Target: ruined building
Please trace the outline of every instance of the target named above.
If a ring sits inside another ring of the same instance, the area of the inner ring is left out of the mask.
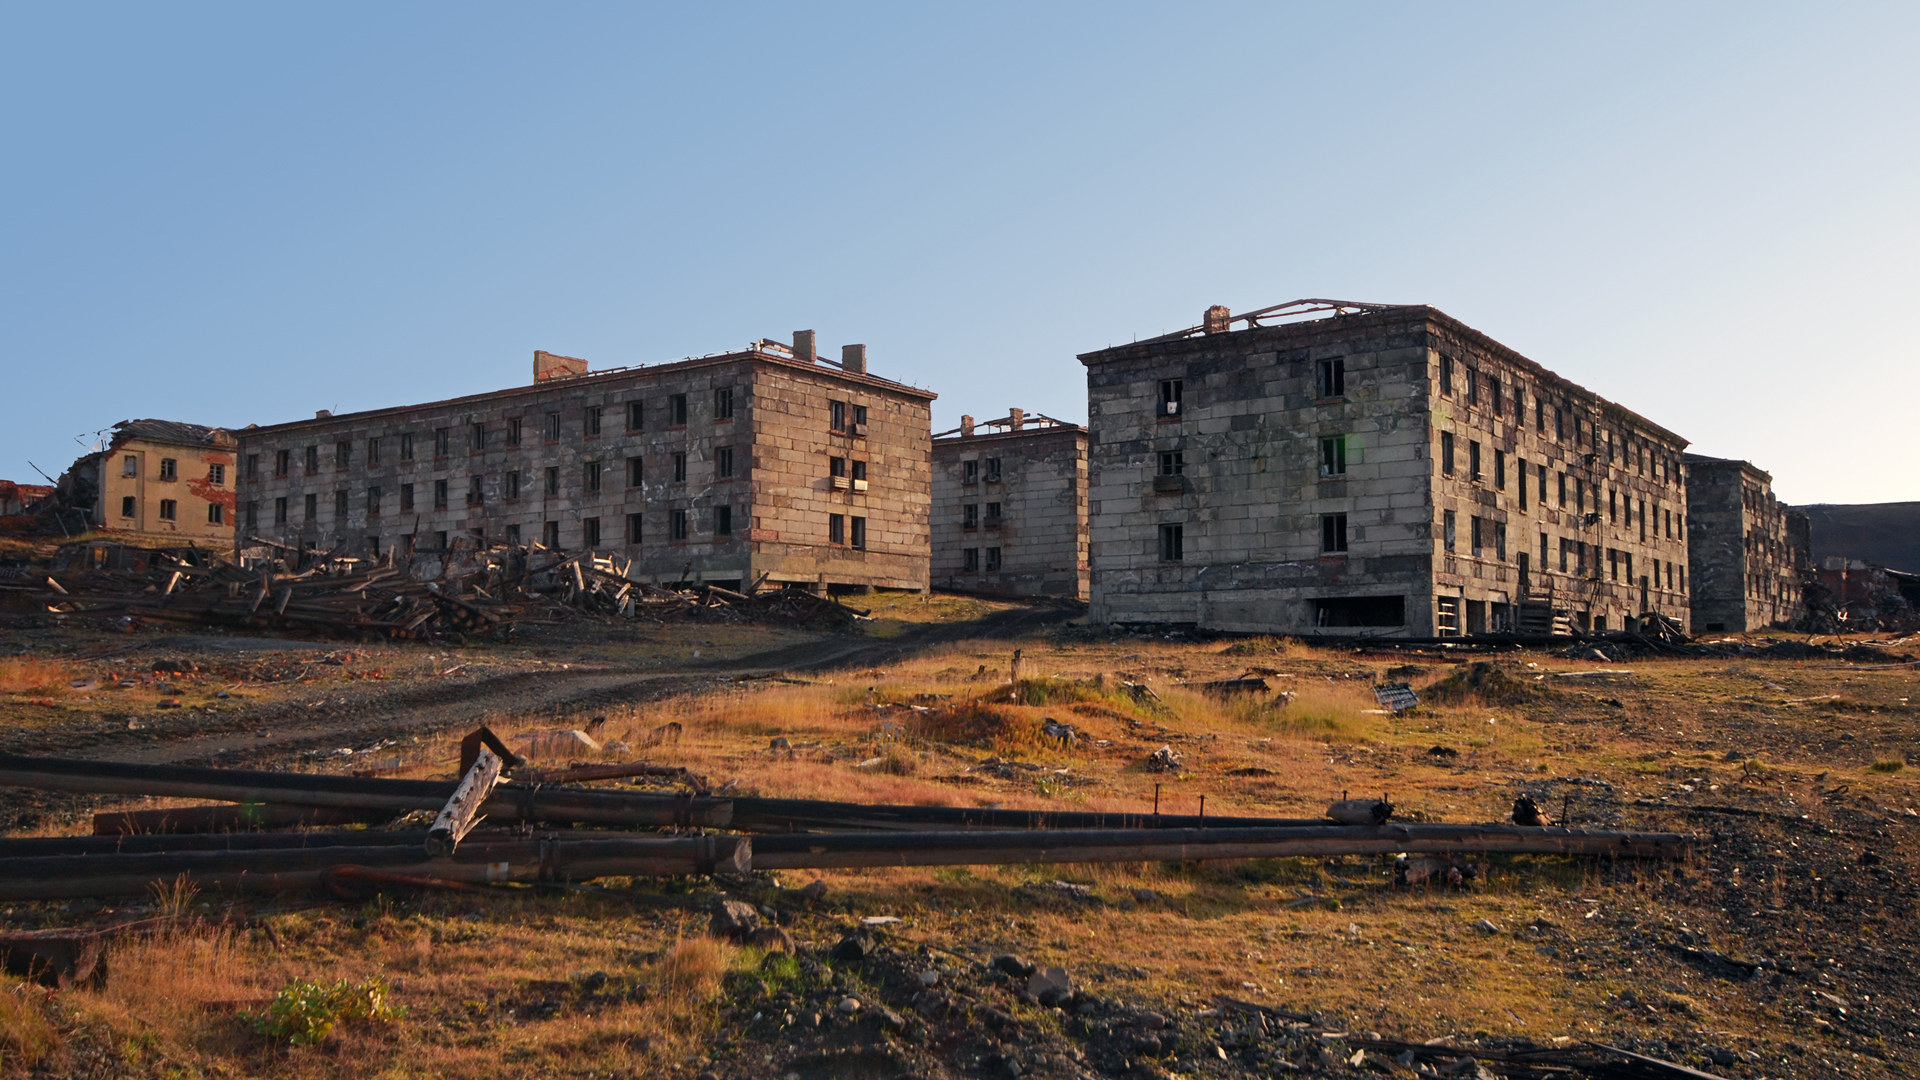
[[[930,392],[868,374],[864,345],[845,346],[839,364],[816,357],[813,331],[801,331],[790,346],[763,340],[743,350],[667,363],[590,372],[586,361],[536,351],[533,384],[474,396],[241,430],[241,537],[378,555],[391,544],[406,552],[445,551],[458,543],[513,542],[619,554],[634,561],[629,576],[642,580],[746,587],[789,584],[846,591],[927,588],[929,568]]]
[[[1088,590],[1087,431],[1084,427],[1015,408],[1006,418],[976,424],[972,417],[963,417],[961,427],[933,437],[933,581],[940,588],[969,592],[1085,598]]]
[[[1806,530],[1790,528],[1790,509],[1773,497],[1770,474],[1747,462],[1687,454],[1687,497],[1691,522],[1688,549],[1693,578],[1691,605],[1694,632],[1740,632],[1796,622],[1803,616],[1801,574],[1807,559],[1803,541],[1797,546],[1791,536]]]
[[[167,420],[145,419],[118,422],[106,448],[76,460],[63,482],[76,503],[89,506],[92,524],[134,542],[195,543],[222,548],[232,542],[236,501],[234,435],[223,429]]]
[[[1083,354],[1089,385],[1092,618],[1101,622],[1183,624],[1234,631],[1422,636],[1510,631],[1546,633],[1557,625],[1616,629],[1642,613],[1657,612],[1685,624],[1689,616],[1683,439],[1619,405],[1608,402],[1433,308],[1299,301],[1238,316],[1216,306],[1191,330]],[[1270,325],[1276,319],[1307,314],[1327,317]]]

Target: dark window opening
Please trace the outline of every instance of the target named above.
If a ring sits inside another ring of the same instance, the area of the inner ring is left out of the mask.
[[[1348,548],[1347,515],[1343,513],[1321,515],[1321,553],[1326,554],[1345,554]]]
[[[583,419],[583,436],[590,438],[600,436],[602,429],[603,407],[599,406],[585,407]]]
[[[635,456],[627,459],[627,487],[640,487],[643,483],[643,458]]]
[[[987,572],[997,572],[1001,570],[1003,563],[1001,547],[988,547],[986,551],[985,567]]]
[[[1320,439],[1321,459],[1320,475],[1324,477],[1344,476],[1346,472],[1347,458],[1347,441],[1345,435]]]
[[[867,518],[860,516],[853,516],[850,520],[850,529],[849,542],[851,547],[863,550],[866,546],[866,532]]]
[[[828,539],[831,544],[845,544],[845,515],[839,514],[830,514],[828,522]]]
[[[733,418],[733,392],[731,387],[722,387],[714,390],[714,420],[729,420]]]
[[[963,572],[976,573],[979,569],[979,548],[965,548],[963,552]]]
[[[975,460],[962,461],[962,485],[973,485],[978,483],[978,470],[979,462]]]
[[[730,506],[719,506],[714,508],[714,533],[718,536],[732,536],[732,512]],[[864,518],[855,518],[860,527],[855,534],[861,537],[861,542],[854,545],[863,547],[864,535]]]
[[[1340,398],[1344,396],[1344,358],[1336,358],[1319,362],[1319,398],[1324,399]]]
[[[629,545],[636,545],[640,543],[642,538],[642,529],[643,515],[639,513],[629,513],[626,517],[627,526],[626,541]]]
[[[1159,475],[1166,476],[1178,476],[1184,474],[1184,454],[1180,451],[1172,451],[1159,453]]]
[[[1164,418],[1178,417],[1181,411],[1183,391],[1183,380],[1162,380],[1160,385],[1157,415]]]
[[[601,542],[601,520],[596,517],[583,519],[583,547],[590,549],[599,547]]]
[[[675,426],[685,426],[688,421],[688,410],[687,395],[683,393],[672,395],[669,400],[670,425]]]
[[[1159,527],[1160,557],[1162,561],[1182,561],[1184,557],[1184,530],[1182,524],[1166,524]]]
[[[684,509],[676,509],[670,513],[670,539],[677,541],[685,541],[688,536],[688,511]]]
[[[734,476],[734,451],[732,447],[717,447],[715,451],[715,467],[716,475],[720,478],[730,478]],[[864,462],[857,471],[859,478],[864,479]]]
[[[1315,600],[1315,625],[1319,627],[1344,628],[1351,627],[1397,627],[1405,624],[1405,596],[1393,596],[1328,598]]]
[[[997,483],[1002,481],[1002,463],[1000,458],[987,458],[985,462],[985,480],[990,483]]]

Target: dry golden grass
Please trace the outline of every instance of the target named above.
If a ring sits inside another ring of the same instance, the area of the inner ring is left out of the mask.
[[[45,992],[7,976],[0,976],[0,1075],[20,1074],[43,1059],[60,1044],[58,1030],[47,1014]]]
[[[76,677],[74,665],[64,661],[48,660],[29,656],[0,658],[0,693],[43,694],[55,691],[65,691]]]

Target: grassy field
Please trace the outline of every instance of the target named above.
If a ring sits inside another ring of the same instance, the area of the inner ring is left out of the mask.
[[[1824,657],[1591,660],[1520,651],[1479,667],[1441,656],[1303,646],[1279,640],[1194,641],[1122,636],[1074,626],[1017,640],[959,640],[876,667],[737,678],[673,697],[598,706],[603,735],[631,742],[674,720],[680,741],[648,753],[743,793],[916,804],[1126,810],[1161,809],[1309,817],[1343,794],[1390,797],[1404,818],[1448,822],[1503,821],[1520,793],[1571,824],[1698,832],[1698,855],[1673,866],[1517,857],[1478,861],[1460,887],[1396,887],[1389,859],[927,869],[606,883],[592,892],[393,895],[360,906],[171,895],[135,903],[16,905],[4,915],[12,928],[118,920],[170,909],[230,920],[120,943],[105,987],[54,993],[13,981],[0,991],[0,1072],[108,1076],[764,1076],[1249,1075],[1345,1069],[1325,1038],[1277,1027],[1271,1016],[1312,1016],[1316,1031],[1547,1045],[1601,1039],[1738,1076],[1906,1076],[1915,1057],[1918,994],[1904,967],[1913,946],[1915,666]],[[410,686],[460,662],[638,664],[693,651],[770,648],[688,627],[650,632],[644,645],[557,643],[509,650],[380,651],[384,683]],[[290,983],[384,985],[405,1015],[344,1022],[311,1047],[261,1035],[253,1021]],[[100,691],[75,692],[105,661],[0,661],[0,708],[10,726],[97,715]],[[800,951],[768,954],[707,939],[707,908],[723,895],[778,911]],[[1021,1000],[1021,984],[980,966],[998,953],[1068,970],[1080,1007],[1064,1011]],[[876,607],[876,633],[984,614],[959,599]],[[456,738],[445,734],[381,750],[407,775],[451,775]],[[1408,714],[1386,715],[1371,693],[1375,681],[1411,681],[1427,703]],[[1275,694],[1219,698],[1193,684],[1262,671]],[[880,951],[861,961],[832,960],[834,945],[876,915]],[[486,716],[511,741],[557,722],[503,708]],[[1276,1009],[1256,1033],[1224,998]],[[1146,759],[1164,745],[1180,757],[1176,771],[1148,771]],[[1132,1020],[1150,1011],[1166,1021],[1151,1047]],[[359,663],[318,666],[320,684],[341,683]],[[1049,718],[1078,730],[1070,745],[1041,734]],[[55,814],[32,831],[73,829]]]

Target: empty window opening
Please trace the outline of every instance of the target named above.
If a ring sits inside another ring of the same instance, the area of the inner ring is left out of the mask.
[[[723,505],[714,508],[714,532],[716,536],[732,536],[732,507]],[[864,528],[864,519],[856,518],[857,522]],[[861,543],[854,546],[863,546]]]
[[[999,572],[1002,568],[1002,549],[998,547],[988,547],[986,551],[985,563],[987,572]]]
[[[979,482],[979,462],[975,460],[962,461],[962,484],[967,485],[973,485]]]
[[[1182,524],[1164,524],[1159,526],[1160,556],[1162,561],[1182,561],[1184,557],[1184,530]]]
[[[828,518],[828,539],[831,544],[845,544],[845,515],[839,514],[831,514]]]
[[[714,420],[731,420],[733,416],[733,389],[729,387],[721,387],[714,390]]]
[[[1184,474],[1184,454],[1180,451],[1169,451],[1159,453],[1159,476],[1177,476]]]
[[[1183,390],[1183,380],[1162,380],[1160,384],[1157,415],[1163,418],[1177,417],[1181,410]]]
[[[670,539],[676,541],[685,541],[688,537],[688,511],[684,509],[676,509],[670,512]]]
[[[590,549],[598,548],[601,543],[601,519],[597,517],[584,518],[582,522],[583,534],[583,547]]]
[[[867,519],[862,516],[852,516],[850,520],[849,543],[852,548],[861,549],[866,548],[866,531]]]
[[[1321,465],[1320,472],[1323,477],[1345,476],[1347,463],[1347,436],[1334,436],[1321,439]]]
[[[1319,361],[1319,398],[1324,399],[1340,398],[1344,396],[1345,361],[1343,357]]]
[[[1321,515],[1321,554],[1345,554],[1348,549],[1347,515],[1343,513]]]
[[[1405,597],[1397,595],[1372,597],[1341,597],[1314,600],[1314,622],[1317,627],[1339,628],[1350,627],[1392,627],[1405,625]],[[1444,606],[1449,598],[1442,598],[1441,602]],[[1448,627],[1456,632],[1458,627]]]
[[[1002,481],[1002,459],[996,457],[985,459],[985,480],[989,483],[998,483]]]

